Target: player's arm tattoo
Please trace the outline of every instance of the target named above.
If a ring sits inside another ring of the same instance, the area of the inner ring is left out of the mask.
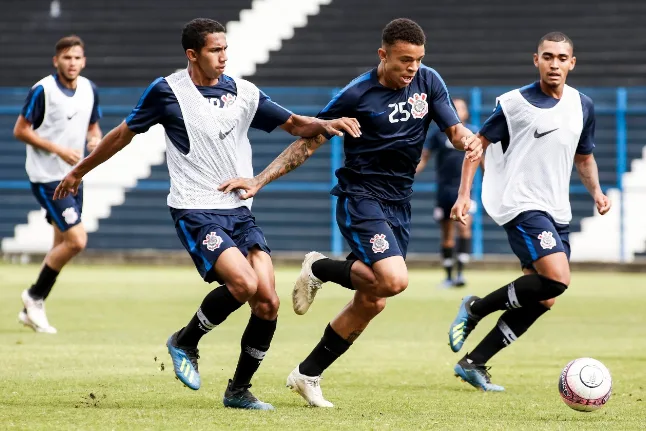
[[[363,331],[363,329],[359,329],[352,332],[346,339],[349,343],[353,343],[361,334]]]
[[[260,184],[265,185],[279,178],[295,169],[301,165],[313,154],[315,150],[323,144],[326,140],[325,136],[320,135],[310,138],[302,138],[295,141],[288,147],[266,168],[256,177]]]

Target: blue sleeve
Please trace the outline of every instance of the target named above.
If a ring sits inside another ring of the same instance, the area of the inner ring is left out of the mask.
[[[423,69],[427,71],[427,78],[430,82],[430,106],[432,115],[432,119],[436,122],[441,131],[461,122],[454,107],[447,87],[440,75],[433,69],[426,67]]]
[[[280,105],[272,101],[264,92],[260,91],[259,104],[256,112],[251,124],[251,127],[257,129],[262,130],[268,133],[274,130],[275,128],[284,124],[288,121],[292,114],[291,112]]]
[[[329,103],[317,114],[317,118],[326,119],[337,119],[343,117],[355,117],[353,103],[351,102],[353,90],[348,86],[335,95]]]
[[[493,113],[485,122],[480,129],[479,133],[486,138],[489,142],[494,143],[503,142],[501,143],[509,142],[510,137],[506,119],[500,104],[498,104]]]
[[[102,111],[100,107],[98,90],[95,84],[92,81],[91,84],[94,95],[94,103],[91,115],[89,124],[91,125],[97,123],[102,117]]]
[[[158,78],[149,85],[140,98],[137,104],[125,121],[129,129],[133,132],[138,134],[148,131],[150,127],[161,122],[164,111],[163,107],[169,91],[172,92],[163,77]]]
[[[577,154],[586,155],[592,154],[593,150],[595,147],[594,139],[596,121],[593,101],[587,96],[581,93],[581,99],[583,111],[583,128],[576,151]]]
[[[45,100],[44,89],[42,85],[37,85],[30,90],[26,98],[21,114],[27,121],[31,123],[33,128],[36,129],[41,125],[44,118],[45,106]]]

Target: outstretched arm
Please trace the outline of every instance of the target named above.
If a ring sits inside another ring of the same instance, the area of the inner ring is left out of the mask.
[[[470,160],[466,154],[463,163],[460,187],[458,193],[458,198],[451,211],[451,219],[459,222],[465,225],[467,224],[466,219],[467,219],[471,203],[471,192],[473,181],[479,165],[478,159]],[[476,135],[482,143],[482,151],[486,150],[486,149],[490,143],[486,138],[478,134]]]
[[[466,158],[471,161],[477,161],[482,155],[484,150],[484,146],[480,135],[475,134],[461,123],[459,123],[445,129],[445,133],[455,148],[466,152]]]
[[[599,181],[598,169],[596,161],[592,153],[584,155],[580,154],[575,154],[574,163],[580,178],[583,184],[593,198],[597,207],[599,214],[604,215],[611,209],[611,202],[606,195],[602,192]]]
[[[344,131],[348,133],[355,138],[359,137],[361,134],[359,122],[353,118],[348,118],[344,117],[331,120],[325,120],[313,117],[303,116],[292,114],[287,121],[280,127],[292,135],[308,138],[314,137],[325,134],[331,136],[343,136]]]
[[[294,142],[289,146],[271,163],[259,174],[252,179],[242,178],[237,178],[229,180],[218,187],[218,190],[227,193],[237,190],[243,191],[242,199],[248,199],[253,197],[263,187],[273,181],[285,175],[303,164],[327,139],[321,135],[311,138],[302,138]]]
[[[109,159],[131,142],[135,134],[128,127],[124,121],[121,124],[109,132],[101,141],[96,148],[71,171],[60,183],[57,187],[54,194],[54,199],[60,199],[66,197],[71,193],[76,194],[82,179],[87,173]]]

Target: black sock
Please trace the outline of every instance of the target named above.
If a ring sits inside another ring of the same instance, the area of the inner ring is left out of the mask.
[[[42,269],[36,282],[36,283],[31,286],[28,292],[31,297],[35,299],[46,299],[48,295],[49,295],[59,273],[59,272],[53,269],[46,264],[45,264]]]
[[[536,303],[525,307],[509,310],[502,314],[496,325],[467,357],[477,364],[485,364],[496,354],[505,347],[513,342],[527,331],[529,327],[549,309],[540,303]]]
[[[458,275],[461,275],[464,269],[464,266],[470,261],[471,245],[471,238],[459,238],[457,248],[457,269]]]
[[[189,323],[180,331],[177,338],[177,342],[179,346],[188,347],[196,347],[201,337],[220,324],[233,312],[243,305],[231,293],[225,285],[221,285],[206,295],[200,307]]]
[[[448,280],[452,279],[452,271],[454,263],[454,257],[453,259],[454,251],[453,247],[443,247],[441,252],[443,260],[442,264],[446,272],[446,279]]]
[[[312,274],[323,282],[331,281],[341,286],[351,290],[356,290],[352,285],[351,276],[351,267],[356,260],[346,260],[342,261],[326,258],[315,261],[312,265]]]
[[[299,365],[299,372],[309,377],[319,376],[339,357],[348,350],[352,343],[349,342],[337,334],[328,323],[321,340],[306,359]]]
[[[564,292],[567,286],[559,282],[537,274],[530,274],[522,276],[513,282],[499,289],[492,292],[483,298],[478,300],[471,305],[471,312],[481,318],[489,314],[498,310],[503,310],[527,306],[540,301],[550,299],[558,296]]]
[[[231,384],[231,388],[244,386],[250,384],[251,378],[257,370],[270,346],[277,324],[277,319],[271,321],[262,319],[256,316],[252,313],[249,321],[241,339],[241,352],[235,373]]]

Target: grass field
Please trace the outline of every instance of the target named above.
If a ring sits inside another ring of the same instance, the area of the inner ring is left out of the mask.
[[[190,392],[175,379],[164,344],[169,334],[187,322],[208,289],[192,268],[73,266],[63,272],[48,304],[48,314],[59,335],[38,335],[16,323],[21,291],[34,280],[38,267],[0,265],[0,429],[252,429],[343,430],[347,429],[530,430],[548,429],[605,430],[644,429],[646,414],[646,292],[643,275],[599,273],[574,273],[572,287],[549,313],[514,345],[492,360],[493,381],[507,387],[506,393],[480,393],[453,377],[452,368],[459,356],[449,351],[446,332],[464,292],[483,294],[518,276],[513,272],[471,272],[467,291],[439,291],[435,288],[440,272],[412,271],[410,288],[391,303],[347,353],[324,374],[324,395],[337,406],[333,409],[308,409],[301,398],[284,388],[286,376],[319,340],[325,325],[349,298],[351,293],[334,285],[326,286],[307,315],[298,317],[292,312],[289,293],[297,272],[295,268],[280,268],[276,277],[283,306],[272,348],[254,380],[254,393],[277,408],[274,412],[233,411],[222,407],[221,397],[239,355],[239,337],[248,318],[248,308],[241,309],[204,339],[201,348],[202,390]],[[578,413],[567,408],[558,397],[557,382],[561,369],[571,358],[591,356],[607,364],[614,378],[613,394],[606,408],[594,413]],[[491,316],[480,324],[465,347],[470,350],[498,318]]]

